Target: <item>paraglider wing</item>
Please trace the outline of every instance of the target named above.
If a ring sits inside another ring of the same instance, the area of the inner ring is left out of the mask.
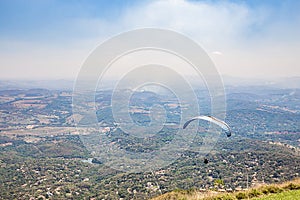
[[[203,120],[210,121],[211,123],[212,119],[208,116],[196,116],[198,117],[194,117],[186,122],[183,126],[183,130],[184,129],[193,121],[202,119]]]
[[[198,116],[193,118],[189,120],[183,125],[183,129],[185,129],[192,121],[197,120],[204,120],[214,123],[219,126],[223,129],[224,129],[227,136],[228,137],[232,136],[231,135],[231,130],[229,126],[224,122],[214,117],[210,116],[206,116],[202,115],[203,116]]]

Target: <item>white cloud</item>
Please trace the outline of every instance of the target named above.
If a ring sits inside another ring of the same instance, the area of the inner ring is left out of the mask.
[[[154,1],[141,7],[132,8],[126,12],[120,23],[125,24],[128,28],[137,27],[146,27],[144,26],[167,28],[175,30],[184,33],[205,43],[209,44],[228,41],[240,36],[242,31],[243,31],[253,23],[255,23],[257,16],[253,16],[250,10],[246,6],[232,3],[215,3],[215,4],[204,2],[171,1]]]
[[[280,14],[268,7],[261,7],[251,8],[243,3],[215,2],[163,1],[153,1],[142,6],[131,8],[124,15],[120,21],[123,27],[129,28],[144,27],[158,27],[171,29],[180,32],[189,36],[196,41],[209,52],[224,56],[213,56],[212,58],[217,65],[221,73],[234,76],[253,77],[292,76],[300,76],[300,71],[298,55],[300,51],[300,36],[299,38],[300,22],[299,17],[290,21],[284,20],[277,20],[276,17],[281,18]]]
[[[215,51],[211,53],[214,55],[221,56],[223,55],[223,53],[219,51]]]

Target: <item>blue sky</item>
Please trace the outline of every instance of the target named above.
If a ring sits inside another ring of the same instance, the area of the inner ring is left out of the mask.
[[[48,79],[63,78],[74,79],[83,61],[94,48],[104,40],[113,35],[136,28],[151,27],[165,28],[175,30],[187,35],[198,42],[208,53],[216,64],[222,75],[258,77],[263,76],[275,77],[282,76],[300,76],[299,56],[300,50],[300,1],[283,0],[219,1],[154,1],[120,0],[104,1],[62,0],[58,1],[50,0],[0,0],[0,78],[8,79],[12,78],[17,79]]]
[[[130,1],[114,0],[110,1],[104,0],[94,1],[72,0],[65,1],[41,0],[43,1],[35,0],[19,0],[13,1],[7,0],[2,0],[0,3],[0,35],[3,37],[30,40],[36,40],[41,39],[44,37],[51,37],[48,39],[63,39],[61,40],[76,38],[93,36],[93,32],[81,31],[79,26],[76,30],[72,25],[78,20],[88,20],[99,19],[113,22],[119,18],[124,9],[137,4],[138,1]]]

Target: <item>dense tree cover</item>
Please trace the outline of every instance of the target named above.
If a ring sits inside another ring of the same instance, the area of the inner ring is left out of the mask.
[[[32,154],[24,153],[19,147],[24,147],[27,145],[22,143],[12,146],[2,147],[0,161],[1,168],[0,173],[0,179],[1,187],[0,196],[6,199],[16,198],[17,199],[27,199],[30,197],[40,197],[60,199],[73,198],[80,199],[96,197],[100,199],[136,198],[141,199],[153,197],[166,192],[171,191],[177,188],[184,189],[198,188],[207,189],[223,188],[226,189],[234,189],[240,187],[244,188],[262,183],[273,183],[292,179],[299,176],[300,171],[299,167],[300,159],[292,150],[284,147],[254,140],[221,141],[217,144],[212,152],[206,156],[209,161],[208,165],[203,163],[203,157],[197,153],[186,151],[181,158],[169,166],[153,172],[137,173],[123,173],[109,168],[102,164],[92,164],[84,162],[80,158],[68,153],[73,151],[79,154],[82,150],[73,145],[67,146],[69,151],[57,151],[55,142],[51,148],[54,152],[42,149],[44,143],[51,146],[47,141],[35,144],[27,144],[28,148],[25,152],[37,146],[41,149],[41,152],[37,152],[31,151]],[[57,140],[62,140],[62,145],[69,142],[76,144],[77,140],[73,137],[58,137]],[[90,154],[84,154],[87,158]]]
[[[84,162],[89,158],[94,158],[81,142],[80,137],[69,132],[59,129],[53,134],[39,134],[40,127],[45,132],[60,128],[66,128],[75,127],[71,117],[72,113],[71,106],[72,101],[71,92],[40,90],[26,90],[0,91],[0,114],[0,131],[7,133],[0,136],[0,199],[28,199],[32,197],[39,199],[47,198],[51,199],[88,199],[92,198],[105,199],[147,199],[170,191],[186,189],[190,191],[194,189],[211,190],[229,190],[242,189],[264,183],[275,183],[292,179],[299,176],[300,170],[299,144],[300,138],[299,131],[300,112],[299,103],[299,90],[292,91],[275,89],[263,90],[256,90],[254,95],[252,88],[242,88],[242,91],[230,91],[227,98],[227,110],[226,121],[232,128],[233,136],[229,138],[221,137],[219,141],[208,155],[202,155],[197,152],[191,151],[202,145],[208,124],[204,124],[203,129],[195,136],[190,150],[183,152],[180,158],[170,165],[152,172],[138,173],[123,173],[105,166],[100,160],[92,159],[92,163]],[[123,132],[114,122],[111,107],[111,91],[100,91],[95,95],[96,113],[100,126],[111,128],[106,134],[112,142],[117,144],[126,151],[139,152],[150,152],[158,150],[173,139],[176,128],[167,125],[158,133],[148,139],[131,137],[130,133]],[[146,112],[154,104],[158,104],[167,109],[167,123],[179,124],[180,118],[181,106],[168,106],[175,103],[174,99],[167,100],[157,94],[149,92],[142,92],[135,95],[130,106]],[[149,115],[133,112],[130,116],[141,125],[149,123]],[[210,112],[209,101],[199,95],[199,103],[204,112]],[[209,161],[206,165],[203,161],[204,157]],[[196,92],[201,95],[201,90]]]

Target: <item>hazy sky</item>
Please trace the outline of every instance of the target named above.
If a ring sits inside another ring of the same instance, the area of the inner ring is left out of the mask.
[[[214,0],[208,1],[157,1],[111,0],[90,1],[70,0],[66,1],[56,0],[0,0],[0,79],[75,79],[81,65],[93,49],[103,41],[116,34],[136,28],[150,27],[165,28],[181,32],[198,42],[207,52],[215,63],[219,71],[223,75],[246,77],[267,77],[300,76],[300,1],[283,0],[219,1]]]

